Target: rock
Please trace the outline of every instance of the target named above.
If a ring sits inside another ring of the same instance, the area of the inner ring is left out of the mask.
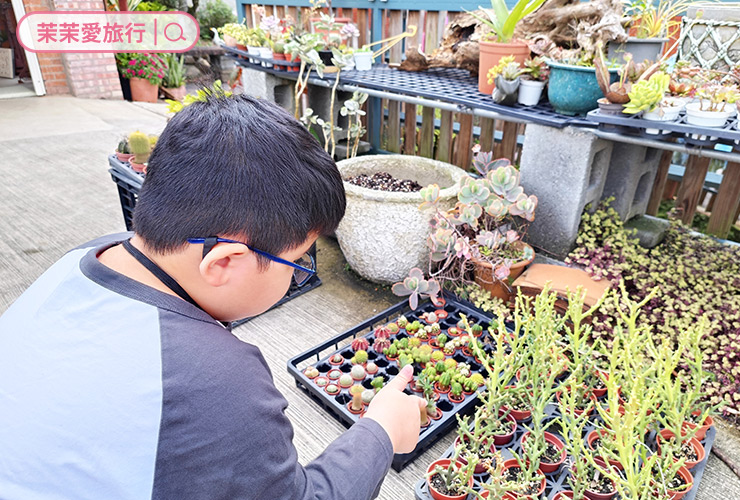
[[[639,244],[646,248],[653,248],[662,242],[671,223],[667,220],[647,215],[642,215],[633,218],[626,222],[624,226],[626,230],[637,230],[635,235],[639,240]]]

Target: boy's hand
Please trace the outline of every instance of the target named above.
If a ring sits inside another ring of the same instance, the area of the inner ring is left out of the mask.
[[[409,453],[416,447],[420,429],[420,409],[426,406],[426,402],[421,398],[405,394],[404,390],[413,377],[413,367],[407,364],[400,373],[375,395],[363,418],[373,419],[381,425],[388,435],[393,445],[394,453]]]

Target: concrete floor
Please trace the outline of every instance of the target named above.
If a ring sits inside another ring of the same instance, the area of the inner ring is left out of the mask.
[[[123,134],[138,129],[148,133],[159,133],[166,123],[165,105],[142,105],[118,101],[85,100],[68,97],[36,97],[0,101],[0,231],[0,314],[43,272],[70,248],[101,235],[125,230],[116,189],[107,172],[106,158]],[[288,414],[295,426],[295,444],[302,462],[310,461],[343,431],[342,426],[297,389],[285,368],[288,359],[345,330],[398,301],[387,289],[362,280],[345,268],[345,262],[335,240],[321,239],[318,248],[319,274],[324,282],[322,286],[256,318],[235,330],[237,337],[261,347],[272,369],[276,384],[289,400]],[[390,472],[381,491],[381,499],[412,499],[414,486],[430,461],[439,456],[454,436],[448,435],[400,473]],[[700,500],[740,500],[740,479],[713,454],[696,498]],[[715,447],[723,450],[735,464],[740,464],[740,434],[734,429],[721,425]],[[284,339],[275,343],[276,334]]]

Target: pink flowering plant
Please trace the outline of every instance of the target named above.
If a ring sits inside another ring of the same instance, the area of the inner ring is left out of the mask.
[[[116,55],[117,64],[120,72],[126,79],[137,78],[144,79],[157,86],[161,85],[167,70],[166,62],[157,54],[152,54],[125,53]]]
[[[444,285],[461,286],[471,281],[476,261],[491,264],[496,279],[503,280],[508,278],[511,266],[517,262],[530,259],[533,255],[531,247],[520,244],[529,223],[534,220],[538,199],[533,195],[526,195],[520,183],[520,172],[506,159],[494,159],[490,152],[481,152],[477,147],[473,163],[479,175],[463,177],[455,206],[448,210],[440,206],[440,187],[435,184],[420,190],[424,202],[418,208],[433,213],[430,233],[427,242],[430,252],[429,273],[430,279],[441,280]]]

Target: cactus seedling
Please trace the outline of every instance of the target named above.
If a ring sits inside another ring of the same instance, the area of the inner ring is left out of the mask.
[[[365,368],[360,364],[357,364],[352,367],[350,374],[353,380],[362,380],[365,378],[366,372]]]
[[[304,370],[304,374],[309,378],[312,379],[318,376],[319,372],[317,368],[313,366],[309,366]]]
[[[128,139],[130,151],[135,155],[135,162],[142,164],[148,161],[151,150],[150,138],[142,132],[137,131],[130,134]]]
[[[398,327],[401,328],[406,328],[406,327],[408,324],[409,323],[407,318],[406,317],[402,315],[403,316],[400,316],[396,322]]]
[[[344,362],[344,358],[341,354],[337,353],[338,354],[335,354],[329,359],[329,363],[333,365],[339,365],[343,363]]]
[[[352,396],[352,400],[350,408],[351,412],[357,413],[361,412],[363,407],[362,395],[364,388],[360,385],[355,385],[350,388],[349,392]]]
[[[385,328],[387,332],[393,335],[398,333],[400,329],[399,327],[400,326],[395,323],[389,323]]]
[[[369,341],[364,337],[358,337],[353,340],[351,344],[352,350],[356,352],[362,350],[367,351],[369,347]]]
[[[376,337],[373,344],[373,348],[376,352],[380,353],[384,353],[390,346],[391,344],[389,339],[385,338],[378,338]]]
[[[389,339],[391,334],[394,333],[389,329],[391,328],[381,326],[377,328],[376,328],[374,332],[374,334],[376,341],[379,339]]]
[[[352,375],[346,373],[341,375],[338,381],[339,385],[343,388],[348,388],[353,385],[354,381]]]
[[[368,362],[366,366],[365,365],[365,370],[368,374],[373,375],[378,372],[379,368],[374,362]]]
[[[451,388],[450,387],[452,382],[452,377],[453,375],[451,371],[447,371],[440,375],[438,382],[439,386],[443,389]]]
[[[439,345],[441,347],[445,345],[448,340],[448,336],[446,334],[442,333],[440,333],[437,337],[437,345]]]
[[[368,390],[364,390],[361,394],[362,402],[365,404],[370,404],[376,393],[375,390],[371,389],[366,389]]]
[[[436,350],[432,352],[431,357],[431,361],[436,362],[434,363],[444,360],[444,356],[445,357],[443,352],[438,350]]]
[[[118,153],[127,154],[131,154],[130,148],[129,145],[128,138],[124,137],[119,143],[116,150]]]
[[[382,376],[376,376],[371,382],[372,387],[374,388],[376,392],[380,390],[384,385],[384,380]]]
[[[361,365],[367,362],[368,358],[368,354],[367,351],[363,350],[358,350],[355,354],[351,359],[351,363],[355,364],[356,365]]]
[[[335,384],[328,384],[325,388],[326,392],[331,395],[335,395],[339,393],[340,391],[340,387]]]

